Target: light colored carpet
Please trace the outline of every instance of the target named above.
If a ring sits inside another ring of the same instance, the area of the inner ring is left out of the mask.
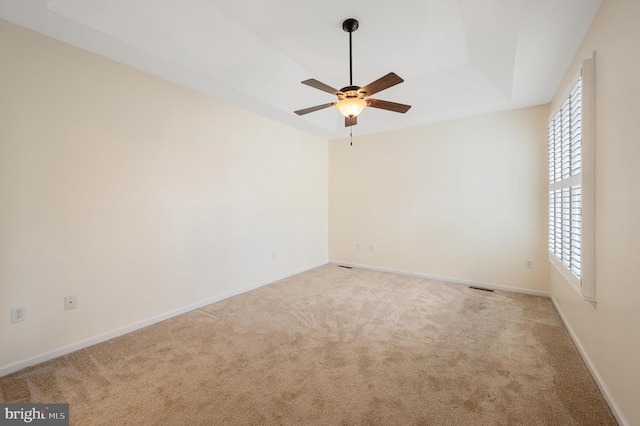
[[[608,425],[617,424],[548,298],[505,292],[485,292],[464,286],[381,272],[327,265],[22,371],[0,379],[0,399],[4,402],[70,402],[72,425],[212,425],[216,424],[353,425]]]

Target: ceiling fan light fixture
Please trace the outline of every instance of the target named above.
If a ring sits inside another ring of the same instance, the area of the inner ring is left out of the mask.
[[[367,103],[364,99],[356,98],[347,98],[336,102],[335,106],[344,117],[355,117],[359,115],[367,105]]]

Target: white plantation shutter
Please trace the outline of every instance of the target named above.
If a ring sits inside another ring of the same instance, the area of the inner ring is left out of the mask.
[[[585,299],[594,300],[594,288],[591,276],[586,287],[583,279],[584,225],[583,215],[584,199],[583,177],[585,152],[583,121],[584,98],[583,93],[583,80],[582,72],[580,77],[575,81],[566,97],[561,100],[560,106],[552,115],[548,123],[549,161],[549,174],[548,247],[551,262],[560,270],[568,281],[582,294]],[[587,139],[587,158],[592,159],[592,130],[586,127]],[[592,177],[593,167],[587,164],[588,175],[587,185],[592,191]],[[591,59],[589,65],[588,80],[593,76]],[[592,111],[591,105],[587,105],[587,122]],[[589,81],[586,88],[590,88],[593,83]],[[586,100],[591,101],[589,92]]]
[[[549,143],[549,252],[579,280],[581,276],[581,173],[582,144],[581,121],[581,97],[582,79],[578,79],[571,91],[549,123],[548,135]]]

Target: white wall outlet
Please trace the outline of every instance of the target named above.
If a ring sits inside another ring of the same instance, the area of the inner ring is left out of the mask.
[[[361,245],[360,243],[356,243],[355,246],[357,250],[360,250],[361,246]]]
[[[20,322],[26,320],[26,308],[27,307],[23,306],[22,307],[14,308],[11,309],[11,323],[15,323]]]
[[[527,259],[526,262],[525,267],[531,269],[533,268],[533,261],[531,259]]]
[[[277,256],[277,252],[275,251],[273,251],[272,254],[272,260],[275,260]]]
[[[65,310],[68,310],[77,308],[77,296],[75,295],[70,295],[72,296],[67,296],[64,298],[65,306]]]
[[[370,251],[375,251],[375,244],[370,244],[369,247]]]

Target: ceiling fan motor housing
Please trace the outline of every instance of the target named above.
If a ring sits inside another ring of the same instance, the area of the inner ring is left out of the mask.
[[[338,95],[338,99],[344,99],[357,98],[362,99],[366,96],[366,92],[359,90],[362,88],[358,86],[347,86],[341,89]]]

